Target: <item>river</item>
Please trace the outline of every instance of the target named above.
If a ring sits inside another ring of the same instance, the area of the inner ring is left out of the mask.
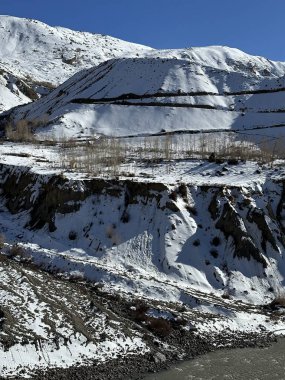
[[[179,363],[169,370],[156,374],[149,375],[145,380],[236,380],[285,380],[285,339],[280,339],[278,342],[267,348],[247,348],[241,349],[223,350],[210,353],[189,361]]]

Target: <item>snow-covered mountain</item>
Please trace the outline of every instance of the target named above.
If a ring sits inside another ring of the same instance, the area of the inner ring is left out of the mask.
[[[274,154],[260,156],[261,163],[239,160],[239,154],[220,159],[203,149],[202,159],[197,159],[199,139],[191,145],[186,142],[194,136],[186,136],[178,132],[223,131],[280,136],[285,125],[285,64],[251,56],[236,49],[218,46],[177,50],[154,50],[107,37],[49,27],[39,22],[3,16],[0,21],[0,110],[7,110],[1,116],[1,126],[27,126],[17,121],[27,120],[39,137],[84,137],[92,135],[138,136],[176,132],[176,136],[126,139],[126,145],[114,139],[99,139],[77,144],[58,144],[2,142],[0,160],[0,251],[0,377],[15,378],[33,375],[37,378],[64,378],[75,378],[73,371],[82,371],[79,378],[99,377],[103,379],[131,379],[147,370],[156,371],[170,361],[181,359],[221,347],[237,346],[237,339],[257,343],[256,337],[266,333],[268,341],[272,335],[285,329],[284,309],[285,245],[285,175],[281,160],[274,161]],[[225,144],[224,133],[216,133],[214,144]],[[100,376],[100,368],[109,375]],[[51,375],[42,376],[47,369]],[[192,151],[194,159],[188,159]]]
[[[9,16],[0,16],[0,70],[4,70],[14,76],[23,80],[37,92],[40,94],[48,90],[53,86],[58,85],[67,79],[75,73],[85,68],[94,66],[108,59],[120,56],[133,55],[151,49],[143,46],[123,41],[112,37],[96,34],[75,31],[60,27],[51,27],[39,21]],[[21,99],[17,97],[12,103],[10,99],[0,107],[0,111],[16,105],[20,104]],[[5,91],[0,82],[0,96],[6,98]],[[22,99],[22,103],[26,101],[30,99]],[[8,99],[13,95],[8,94]]]
[[[32,104],[17,109],[8,116],[14,120],[24,119],[48,121],[48,126],[37,130],[39,134],[71,137],[98,134],[121,136],[158,133],[169,131],[232,130],[255,134],[257,130],[259,134],[274,136],[282,134],[285,122],[285,63],[270,61],[264,58],[252,56],[235,49],[217,46],[176,50],[155,50],[139,45],[129,43],[111,37],[75,31],[58,27],[51,27],[38,21],[7,16],[0,16],[0,66],[2,77],[0,84],[0,111],[5,111],[15,106],[41,98]]]
[[[16,109],[10,116],[16,120],[24,118],[32,121],[48,117],[50,125],[40,131],[71,137],[89,135],[93,133],[120,136],[157,133],[164,131],[234,130],[241,131],[246,130],[256,134],[256,129],[267,130],[271,126],[270,134],[278,134],[285,123],[285,64],[268,60],[264,58],[251,56],[238,50],[225,47],[210,47],[179,50],[153,51],[146,53],[142,57],[113,59],[76,74],[48,95],[32,104]]]

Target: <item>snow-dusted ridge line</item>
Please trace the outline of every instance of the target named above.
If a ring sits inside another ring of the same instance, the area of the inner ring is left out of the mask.
[[[2,66],[17,75],[22,77],[29,76],[36,81],[49,81],[57,85],[69,77],[74,73],[82,69],[96,65],[110,58],[150,50],[150,48],[140,45],[123,41],[119,39],[104,35],[85,32],[79,32],[60,27],[52,27],[40,21],[10,16],[0,16],[0,45],[1,49],[0,60]],[[66,63],[68,56],[77,58],[75,63]]]
[[[172,50],[156,50],[128,43],[106,36],[71,31],[63,28],[53,28],[37,21],[3,16],[0,21],[0,60],[3,68],[17,76],[26,77],[27,81],[50,81],[54,85],[78,72],[49,95],[33,104],[14,110],[11,116],[13,122],[25,117],[31,121],[49,119],[46,127],[37,131],[40,136],[72,137],[87,136],[94,134],[122,136],[159,133],[162,129],[168,132],[183,130],[207,130],[212,129],[245,130],[260,126],[269,127],[284,124],[284,115],[280,112],[284,109],[285,63],[270,61],[264,58],[251,56],[236,49],[218,46]],[[89,99],[84,102],[97,103],[101,99],[102,104],[75,104],[80,99]],[[13,105],[14,100],[2,108],[21,103],[20,97]],[[125,101],[124,109],[116,104],[119,100]],[[276,136],[278,132],[272,128],[272,135]],[[30,46],[34,46],[35,51],[31,51]],[[147,103],[139,98],[148,99]],[[141,102],[141,108],[136,107]]]
[[[44,95],[75,73],[83,69],[97,65],[110,58],[121,56],[132,56],[152,49],[136,44],[130,43],[108,36],[83,32],[77,32],[66,28],[54,27],[49,26],[39,21],[9,16],[0,16],[0,112],[21,104],[31,101],[31,96],[25,97],[25,92],[22,92],[22,86],[17,86],[17,81],[23,81],[31,94]]]

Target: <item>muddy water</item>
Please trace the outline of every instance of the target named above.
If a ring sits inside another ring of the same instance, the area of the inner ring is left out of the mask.
[[[167,371],[149,376],[144,380],[235,380],[285,380],[285,339],[280,339],[278,342],[270,347],[261,349],[257,348],[234,349],[228,351],[224,350],[208,354],[195,359],[180,364]]]

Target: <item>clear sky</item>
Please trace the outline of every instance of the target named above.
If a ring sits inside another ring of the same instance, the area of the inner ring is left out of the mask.
[[[220,45],[225,45],[238,48],[251,54],[264,56],[271,59],[285,61],[285,46],[284,30],[285,0],[0,0],[0,14],[6,14],[37,19],[54,26],[58,25],[77,30],[81,30],[111,35],[129,41],[139,43],[157,48],[179,48],[195,46]]]

